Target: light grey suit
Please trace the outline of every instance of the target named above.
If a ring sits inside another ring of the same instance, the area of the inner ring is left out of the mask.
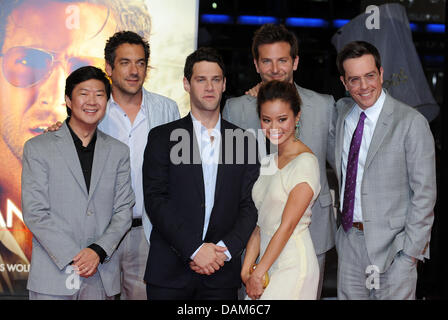
[[[24,147],[22,178],[22,209],[25,223],[33,234],[33,247],[30,272],[27,288],[32,291],[49,295],[74,295],[78,289],[67,287],[66,282],[70,274],[65,273],[67,267],[80,250],[94,243],[102,247],[108,256],[104,263],[97,267],[107,297],[120,293],[120,274],[118,261],[113,254],[121,239],[129,229],[131,225],[134,194],[131,187],[129,157],[129,150],[127,146],[98,130],[91,176],[90,189],[88,193],[74,142],[65,121],[60,130],[41,135],[27,141]]]
[[[302,100],[299,137],[313,152],[316,156],[319,162],[321,191],[317,200],[312,207],[312,221],[309,228],[314,247],[318,258],[320,270],[320,281],[318,291],[318,299],[322,288],[325,260],[325,253],[335,245],[335,240],[336,224],[332,208],[332,199],[329,188],[326,170],[326,159],[334,169],[334,123],[336,115],[334,105],[334,100],[332,96],[318,93],[295,85]],[[261,128],[260,121],[257,111],[257,105],[256,98],[249,95],[245,95],[240,97],[228,99],[223,110],[223,118],[244,129],[252,129],[256,130]]]
[[[418,112],[387,94],[386,98],[375,128],[365,162],[361,188],[361,203],[364,231],[359,233],[365,238],[364,250],[371,264],[377,267],[381,274],[385,273],[394,261],[394,269],[398,268],[399,261],[404,256],[411,262],[410,256],[422,260],[429,257],[429,242],[434,215],[433,210],[436,198],[435,154],[433,137],[426,119]],[[340,226],[337,233],[337,247],[339,259],[338,276],[338,297],[343,298],[359,298],[355,292],[353,297],[343,280],[348,278],[343,273],[350,272],[346,266],[341,266],[350,254],[349,239],[353,234],[353,228],[346,233]],[[336,144],[335,148],[336,172],[340,187],[343,182],[341,176],[342,154],[345,119],[354,106],[354,100],[344,98],[337,102]],[[404,280],[401,286],[408,287],[398,289],[388,288],[389,294],[382,292],[379,298],[411,298],[415,296],[416,270],[413,281]],[[390,284],[380,283],[381,290]],[[386,278],[390,280],[396,277],[389,274]]]

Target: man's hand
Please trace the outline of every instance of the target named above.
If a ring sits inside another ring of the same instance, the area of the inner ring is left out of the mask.
[[[58,131],[62,125],[62,122],[58,121],[57,122],[44,130],[44,133]]]
[[[205,274],[210,275],[210,274],[207,269],[202,269],[198,266],[196,265],[194,261],[190,261],[189,265],[192,270],[200,274]],[[226,254],[222,252],[217,252],[218,260],[217,259],[218,264],[222,267],[227,259],[228,258]]]
[[[216,271],[220,269],[224,264],[224,262],[227,258],[224,252],[228,249],[211,243],[205,243],[199,250],[194,258],[190,263],[190,268],[194,271],[201,274],[211,275]]]
[[[80,276],[87,278],[95,274],[100,261],[98,254],[93,250],[89,248],[85,248],[80,251],[73,259],[73,266],[77,268]]]
[[[245,92],[246,95],[250,95],[254,97],[257,97],[258,93],[259,90],[262,83],[261,82],[257,84],[257,85]]]

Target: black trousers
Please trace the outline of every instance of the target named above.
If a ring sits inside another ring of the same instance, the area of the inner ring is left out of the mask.
[[[148,300],[238,300],[238,288],[211,288],[204,286],[201,275],[195,273],[192,277],[188,285],[184,288],[173,288],[161,287],[149,284],[146,286]]]

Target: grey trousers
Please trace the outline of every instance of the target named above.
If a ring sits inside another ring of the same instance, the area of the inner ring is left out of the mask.
[[[322,253],[322,254],[317,255],[317,257],[319,268],[320,273],[318,287],[316,300],[320,300],[322,292],[323,283],[324,277],[325,261],[326,257],[326,253]]]
[[[101,278],[97,271],[94,275],[88,278],[81,278],[80,288],[75,295],[50,295],[36,292],[29,290],[29,299],[32,300],[112,300],[115,298],[112,296],[107,296],[104,289]]]
[[[146,264],[149,251],[149,245],[145,236],[143,226],[139,226],[130,229],[120,244],[115,254],[117,254],[120,262],[121,278],[121,289],[120,300],[147,300],[146,288],[146,284],[143,280],[146,268]]]
[[[417,265],[416,261],[402,252],[398,252],[389,268],[383,273],[379,273],[379,269],[371,263],[368,255],[363,231],[353,228],[346,232],[340,227],[337,232],[336,237],[336,246],[338,254],[338,262],[337,285],[338,299],[343,300],[351,300],[355,299],[362,300],[391,300],[415,300],[417,277]]]

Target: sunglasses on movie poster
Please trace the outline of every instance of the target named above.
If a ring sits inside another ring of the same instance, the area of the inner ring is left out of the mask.
[[[104,68],[104,59],[95,57],[85,56],[68,57],[67,59],[56,59],[57,54],[40,49],[23,46],[9,48],[5,53],[0,53],[0,55],[3,59],[2,63],[3,75],[10,84],[16,87],[23,88],[31,87],[37,84],[41,81],[49,77],[56,63],[62,63],[69,74],[79,68],[88,65]]]

